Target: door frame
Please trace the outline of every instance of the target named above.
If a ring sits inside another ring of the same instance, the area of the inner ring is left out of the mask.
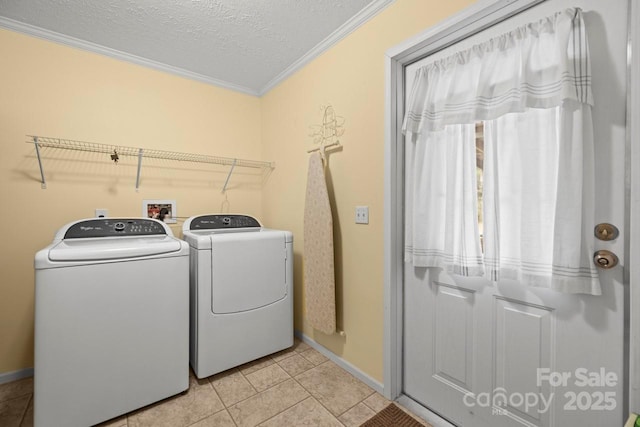
[[[404,113],[405,66],[430,55],[546,0],[482,0],[410,39],[388,50],[385,55],[385,114],[384,207],[384,333],[383,346],[384,380],[383,393],[386,398],[394,400],[402,396],[403,287],[404,159],[403,136],[401,130]],[[629,24],[627,70],[627,154],[625,218],[625,267],[624,282],[635,286],[627,286],[625,313],[626,358],[625,371],[629,372],[627,393],[629,398],[623,402],[625,408],[633,412],[640,412],[640,291],[640,262],[630,265],[631,254],[640,254],[640,169],[640,146],[630,141],[640,141],[640,85],[632,84],[631,76],[640,74],[640,5],[635,1],[629,1]]]
[[[631,265],[630,260],[637,259],[640,254],[640,143],[640,86],[634,83],[632,76],[640,75],[640,4],[636,1],[629,1],[629,10],[627,58],[627,138],[626,142],[627,162],[626,168],[627,186],[627,226],[629,231],[627,238],[625,265],[630,266],[625,271],[625,284],[629,285],[627,303],[625,309],[628,314],[629,327],[624,337],[628,337],[629,392],[628,407],[630,412],[640,413],[640,309],[640,262]]]

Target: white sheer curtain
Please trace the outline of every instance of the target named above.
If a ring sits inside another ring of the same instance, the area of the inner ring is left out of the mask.
[[[560,107],[510,114],[485,122],[484,205],[485,259],[488,276],[493,280],[515,279],[533,286],[543,286],[569,293],[585,293],[597,295],[601,293],[597,272],[591,260],[593,249],[594,204],[593,159],[593,143],[590,107],[567,100]]]
[[[484,271],[479,237],[477,217],[477,195],[475,161],[475,124],[447,125],[443,130],[422,135],[416,144],[407,148],[413,161],[406,166],[407,183],[414,183],[407,188],[405,232],[405,260],[422,267],[441,267],[452,273],[467,276],[482,276]]]
[[[593,142],[591,119],[592,96],[588,46],[581,10],[573,8],[521,27],[418,69],[404,123],[412,164],[407,164],[407,206],[405,259],[419,266],[443,266],[456,274],[481,275],[484,270],[491,280],[514,278],[531,285],[550,287],[564,292],[600,294],[597,272],[591,262],[593,243]],[[485,253],[483,258],[478,240],[475,204],[476,195],[474,149],[470,141],[474,122],[485,121],[485,146],[484,193]]]

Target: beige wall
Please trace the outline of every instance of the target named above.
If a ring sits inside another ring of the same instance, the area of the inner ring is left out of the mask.
[[[263,220],[272,227],[292,229],[295,236],[295,308],[295,327],[377,380],[383,380],[383,248],[384,72],[384,52],[390,48],[471,4],[471,0],[440,1],[430,0],[398,0],[394,4],[262,98],[263,149],[265,157],[278,162],[278,168],[266,185],[263,195]],[[312,145],[308,127],[322,122],[320,106],[328,103],[333,106],[337,114],[345,118],[345,134],[340,138],[344,150],[330,154],[327,175],[333,205],[338,319],[338,327],[346,332],[346,337],[325,335],[310,328],[305,321],[302,258],[304,242],[302,237],[303,217],[308,150]],[[370,225],[355,225],[355,205],[369,205]]]
[[[94,208],[108,208],[110,216],[141,216],[142,199],[176,199],[179,217],[220,211],[223,200],[220,190],[226,177],[225,171],[200,164],[183,165],[164,161],[145,161],[142,172],[142,187],[135,193],[135,169],[125,158],[116,166],[104,155],[45,150],[44,166],[48,182],[47,190],[40,189],[38,168],[33,146],[25,143],[27,134],[57,137],[120,145],[261,160],[260,100],[256,98],[11,32],[0,30],[0,195],[4,231],[0,254],[0,374],[33,366],[33,323],[34,295],[33,260],[35,252],[50,243],[55,231],[65,223],[94,215]],[[237,168],[228,194],[229,210],[261,216],[261,178],[249,174],[257,171]],[[179,224],[172,229],[178,234]]]
[[[33,255],[50,242],[54,232],[66,222],[94,215],[94,208],[108,208],[111,216],[139,216],[142,198],[177,199],[179,216],[225,210],[256,215],[269,227],[293,230],[295,237],[295,327],[377,380],[382,382],[383,310],[383,225],[384,51],[469,5],[473,0],[399,0],[262,98],[251,97],[0,29],[0,148],[0,194],[5,222],[5,243],[0,250],[0,374],[33,366]],[[339,329],[345,330],[346,337],[321,335],[304,324],[302,267],[302,227],[310,126],[322,122],[320,106],[330,103],[345,120],[344,149],[329,156],[328,179],[333,207]],[[228,209],[219,191],[226,176],[224,169],[208,169],[199,165],[186,168],[167,161],[145,162],[141,192],[135,193],[135,161],[123,159],[117,167],[102,155],[44,151],[48,188],[41,190],[33,146],[24,143],[26,134],[58,137],[147,148],[276,161],[276,168],[264,183],[252,170],[233,175]],[[354,225],[354,206],[369,205],[370,225]],[[172,228],[179,235],[179,225]]]

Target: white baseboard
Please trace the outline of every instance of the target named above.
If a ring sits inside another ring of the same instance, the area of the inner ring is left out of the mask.
[[[26,368],[20,370],[9,372],[4,373],[0,373],[0,384],[2,384],[33,376],[34,374],[34,368]]]
[[[294,335],[302,341],[306,343],[325,356],[352,375],[382,395],[383,392],[383,384],[374,379],[350,363],[335,354],[301,332],[302,331],[294,331]]]

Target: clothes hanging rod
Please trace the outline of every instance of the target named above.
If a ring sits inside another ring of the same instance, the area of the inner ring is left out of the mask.
[[[87,152],[100,153],[112,155],[117,152],[116,158],[124,156],[150,158],[221,165],[265,169],[275,169],[275,162],[270,162],[258,161],[190,153],[175,152],[169,151],[104,144],[83,141],[28,135],[27,143],[31,143],[36,145],[37,149],[44,147]]]

